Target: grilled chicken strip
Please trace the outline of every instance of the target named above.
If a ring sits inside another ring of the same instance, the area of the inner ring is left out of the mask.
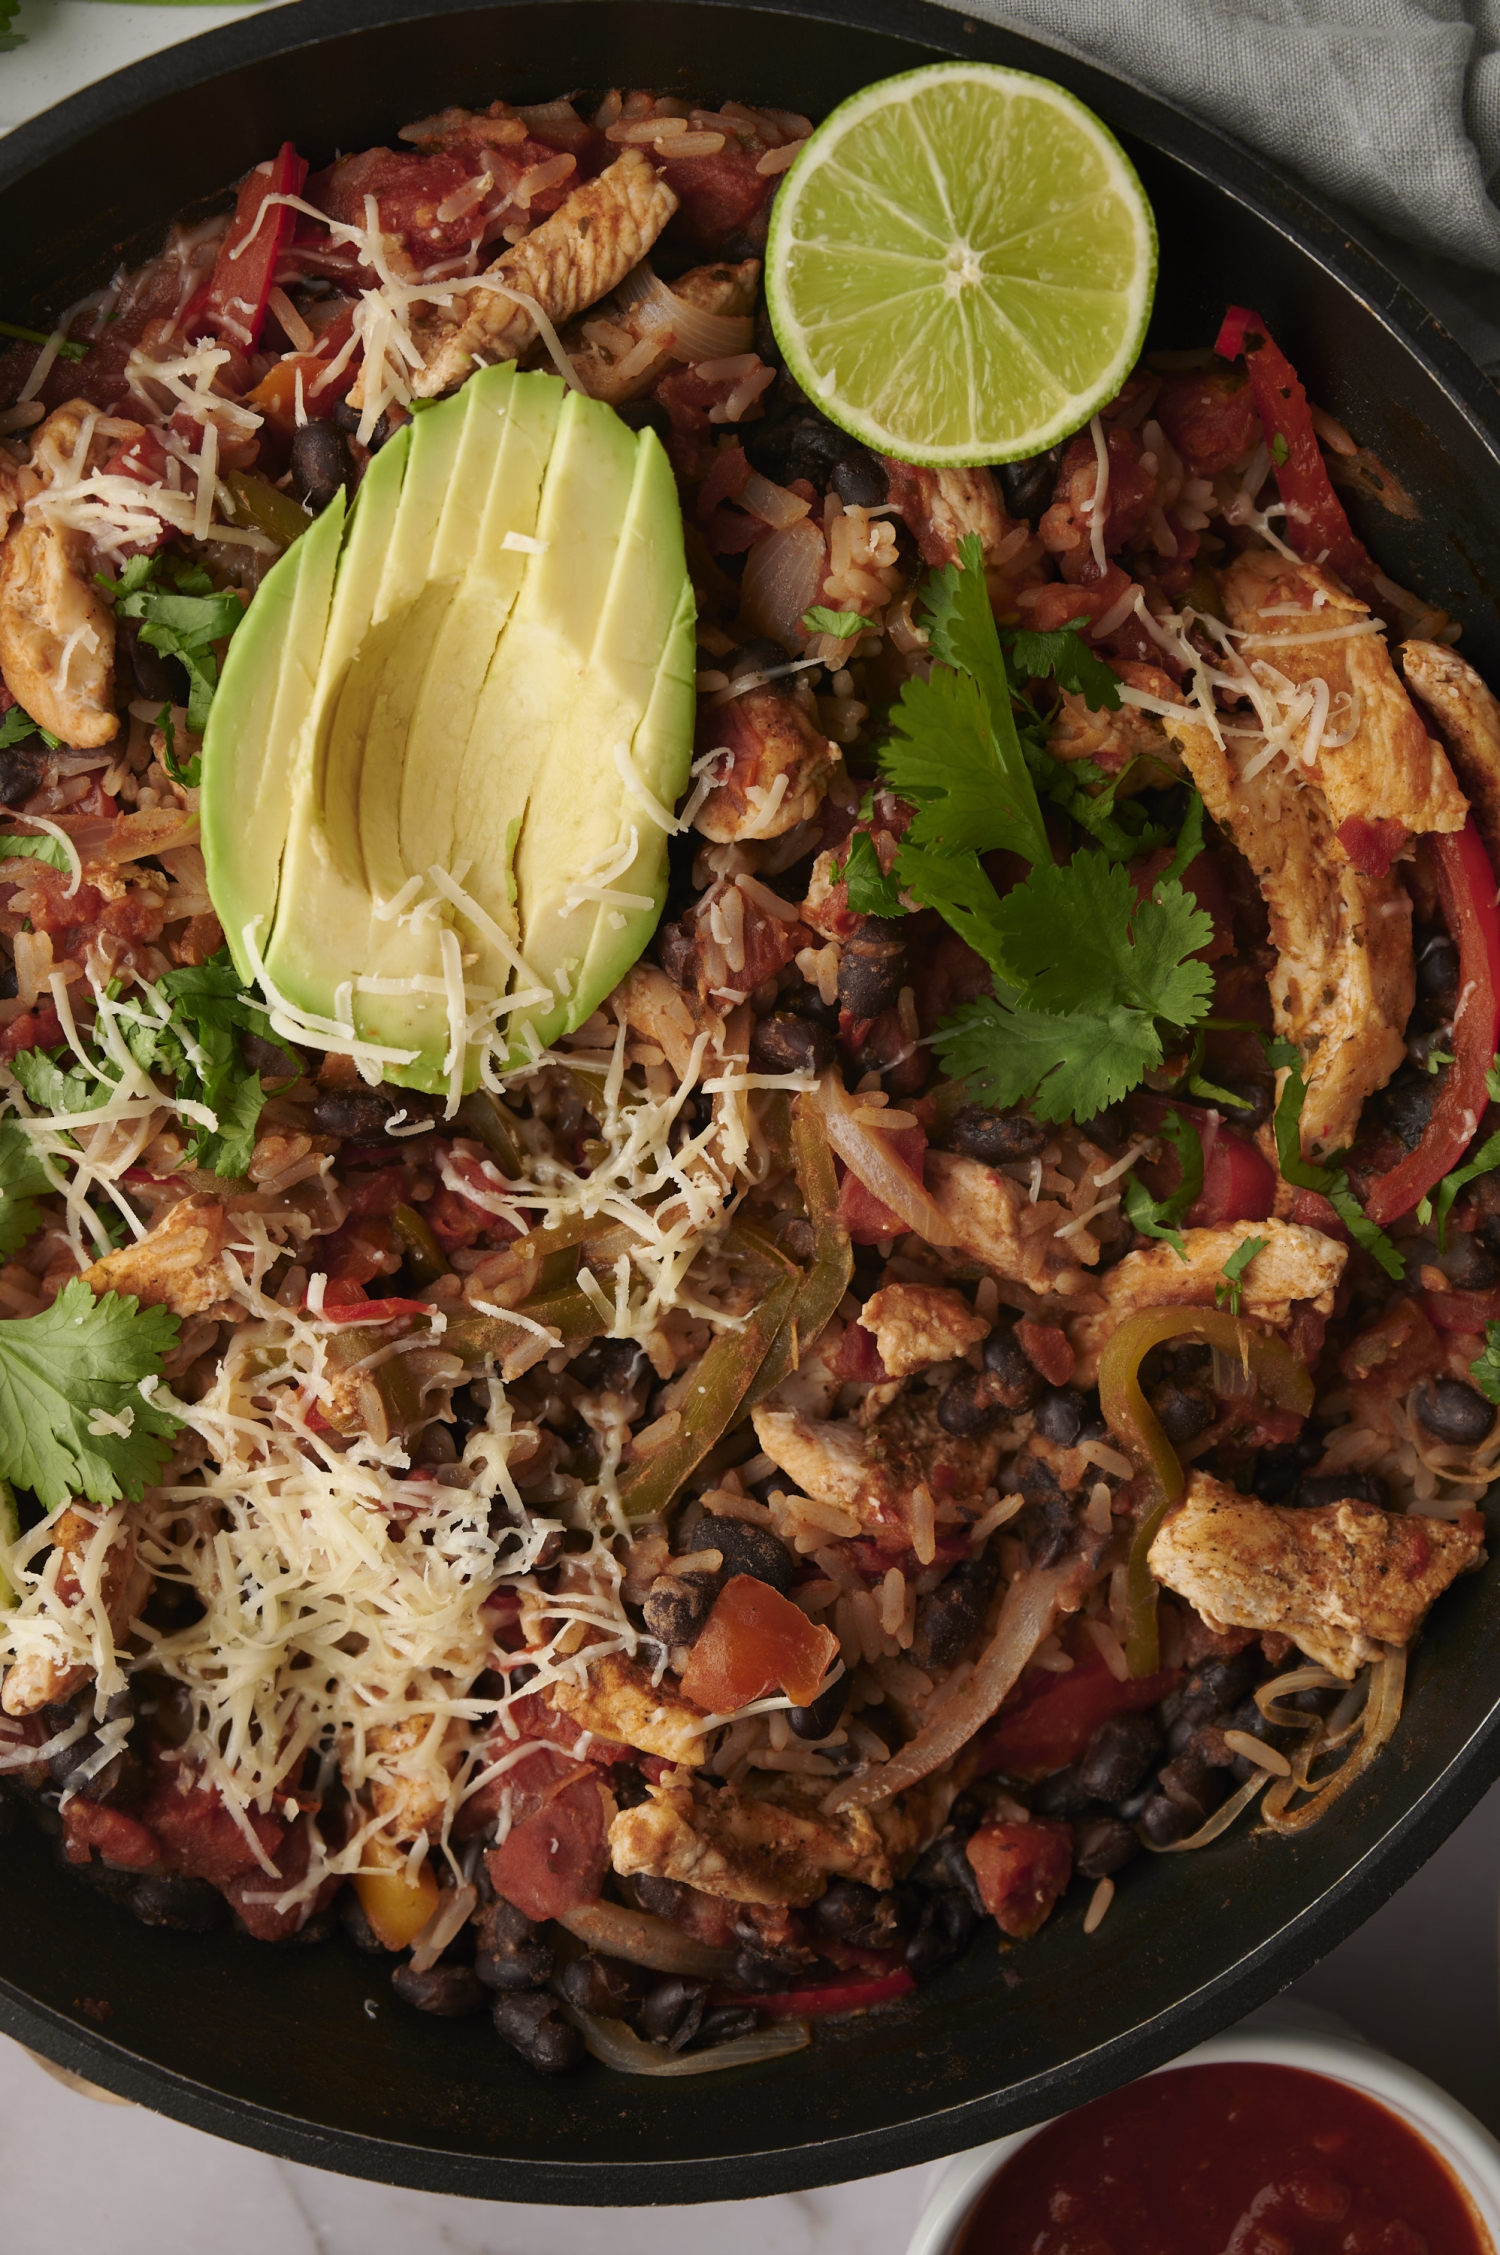
[[[987,564],[1014,527],[1007,516],[994,475],[988,468],[932,469],[881,457],[889,482],[889,498],[916,540],[924,562],[936,568],[955,562],[961,540],[972,533],[979,537]]]
[[[1030,1200],[1025,1187],[970,1157],[932,1149],[925,1159],[925,1184],[954,1232],[956,1250],[984,1263],[999,1277],[1026,1285],[1038,1293],[1076,1290],[1079,1265],[1094,1266],[1099,1258],[1099,1242],[1086,1228],[1063,1240],[1055,1233],[1074,1219],[1055,1199]]]
[[[564,332],[561,341],[582,386],[593,397],[616,406],[645,396],[673,363],[670,334],[660,324],[647,325],[645,303],[622,307],[612,300],[595,307],[592,318]],[[745,317],[745,350],[750,348],[752,314],[760,272],[760,261],[752,258],[738,263],[716,263],[692,269],[669,285],[672,296],[688,307],[715,315]],[[652,356],[636,361],[636,348],[650,335],[660,340]],[[627,362],[635,363],[629,376],[620,372]]]
[[[566,324],[617,286],[647,253],[678,206],[678,199],[640,148],[629,147],[596,178],[581,185],[544,221],[486,270],[497,282],[534,300],[554,325]],[[413,322],[413,335],[426,363],[411,379],[416,396],[435,397],[457,386],[476,366],[519,358],[541,334],[530,308],[497,290],[470,283],[452,302]]]
[[[137,1561],[136,1534],[121,1512],[72,1504],[59,1513],[50,1532],[59,1563],[51,1591],[53,1601],[69,1611],[89,1610],[94,1616],[96,1645],[99,1629],[107,1628],[109,1642],[117,1643],[146,1600],[153,1578]],[[68,1697],[95,1674],[94,1665],[67,1665],[61,1636],[55,1646],[24,1653],[5,1674],[0,1706],[9,1716],[27,1716]],[[51,1609],[45,1589],[29,1596],[21,1610],[41,1624]]]
[[[1492,860],[1500,866],[1500,701],[1464,659],[1446,645],[1412,639],[1402,646],[1399,659],[1407,686],[1436,725]]]
[[[120,728],[114,705],[114,621],[92,580],[85,535],[50,519],[45,505],[57,461],[71,463],[97,419],[96,411],[79,401],[55,410],[35,435],[33,461],[46,482],[12,518],[0,549],[0,672],[13,699],[41,726],[68,746],[91,750],[113,741]],[[20,495],[13,479],[6,478],[0,510],[13,512]]]
[[[1320,677],[1327,683],[1331,701],[1330,736],[1354,728],[1347,744],[1323,745],[1311,770],[1325,795],[1335,832],[1353,816],[1370,823],[1393,819],[1413,834],[1462,828],[1467,812],[1465,799],[1441,746],[1429,736],[1396,674],[1381,632],[1360,630],[1370,620],[1369,608],[1314,565],[1289,562],[1270,551],[1244,552],[1224,575],[1224,593],[1232,625],[1249,631],[1239,648],[1248,663],[1267,662],[1297,685]]]
[[[832,1878],[849,1878],[883,1891],[894,1883],[888,1851],[872,1818],[861,1808],[828,1815],[797,1791],[792,1780],[778,1779],[761,1793],[735,1784],[696,1790],[685,1784],[654,1786],[649,1802],[618,1814],[610,1828],[610,1849],[615,1871],[670,1879],[731,1901],[803,1907],[818,1899]]]
[[[1077,1317],[1067,1329],[1079,1361],[1074,1382],[1087,1386],[1097,1375],[1099,1356],[1121,1320],[1138,1309],[1179,1305],[1213,1307],[1226,1262],[1246,1239],[1260,1237],[1266,1245],[1247,1265],[1242,1280],[1242,1312],[1250,1318],[1285,1328],[1295,1304],[1309,1304],[1323,1317],[1332,1314],[1335,1290],[1349,1256],[1346,1247],[1311,1227],[1272,1219],[1182,1231],[1186,1259],[1164,1242],[1127,1255],[1099,1281],[1106,1309]]]
[[[1269,982],[1277,1032],[1298,1046],[1309,1086],[1302,1121],[1303,1152],[1312,1154],[1352,1143],[1364,1099],[1389,1080],[1405,1055],[1404,1031],[1415,997],[1410,901],[1395,874],[1369,878],[1341,857],[1322,795],[1313,784],[1300,785],[1275,761],[1245,778],[1259,746],[1232,740],[1221,746],[1206,727],[1169,716],[1166,725],[1214,819],[1248,860],[1266,904],[1278,962]]]
[[[648,1671],[618,1653],[592,1662],[582,1686],[565,1680],[550,1685],[545,1695],[548,1704],[597,1737],[634,1747],[680,1766],[693,1767],[704,1762],[707,1746],[702,1710],[679,1694],[669,1679],[654,1687]]]
[[[962,1295],[946,1288],[898,1283],[886,1286],[865,1302],[859,1318],[864,1327],[874,1333],[882,1363],[891,1378],[901,1378],[960,1356],[986,1336],[991,1326],[985,1318],[977,1316]]]
[[[104,1256],[84,1272],[84,1280],[96,1294],[113,1291],[133,1296],[143,1305],[163,1305],[182,1318],[205,1312],[225,1296],[221,1259],[227,1231],[227,1213],[222,1201],[210,1195],[192,1195],[174,1204],[141,1241]]]
[[[846,1419],[824,1420],[763,1403],[751,1413],[761,1447],[808,1498],[844,1509],[883,1547],[905,1548],[915,1523],[916,1489],[924,1486],[935,1501],[957,1496],[978,1504],[994,1476],[1000,1453],[999,1437],[983,1434],[961,1437],[949,1434],[937,1423],[937,1393],[904,1395],[879,1412],[868,1428]]]

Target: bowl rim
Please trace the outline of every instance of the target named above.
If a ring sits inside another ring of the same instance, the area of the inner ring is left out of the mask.
[[[1291,2067],[1339,2082],[1385,2105],[1415,2129],[1448,2167],[1496,2248],[1500,2248],[1500,2139],[1440,2085],[1355,2032],[1336,2027],[1328,2014],[1329,2027],[1242,2026],[1210,2039],[1150,2070],[1152,2076],[1198,2066],[1245,2063]],[[1015,2154],[1050,2124],[1045,2121],[954,2158],[936,2177],[905,2255],[953,2255],[962,2229],[982,2192]]]
[[[1059,2092],[1075,2102],[1163,2064],[1282,1989],[1381,1905],[1431,1855],[1500,1774],[1500,1697],[1401,1816],[1328,1886],[1257,1948],[1162,2012],[1044,2074],[892,2126],[708,2158],[611,2162],[529,2160],[399,2141],[318,2123],[195,2081],[0,1979],[0,2030],[107,2090],[234,2141],[344,2174],[479,2197],[590,2205],[686,2203],[756,2196],[887,2172],[959,2151],[984,2131],[1002,2094],[1012,2114],[1031,2105],[1055,2114]],[[1343,290],[1351,292],[1441,390],[1494,465],[1500,491],[1500,392],[1434,317],[1329,210],[1259,157],[1178,105],[1022,26],[967,23],[954,8],[919,0],[655,0],[655,4],[823,24],[906,39],[942,53],[962,53],[965,31],[1016,41],[1077,88],[1130,97],[1137,136],[1241,206]],[[97,131],[127,120],[153,103],[246,68],[348,35],[528,4],[566,8],[576,0],[285,0],[285,4],[210,30],[100,78],[0,140],[0,191],[17,184]]]

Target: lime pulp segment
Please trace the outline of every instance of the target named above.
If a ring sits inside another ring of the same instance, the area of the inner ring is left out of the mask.
[[[817,129],[788,173],[773,210],[765,283],[775,333],[796,379],[830,419],[879,451],[918,463],[960,465],[1016,459],[1039,451],[1080,428],[1120,387],[1138,355],[1148,321],[1156,269],[1156,236],[1150,206],[1126,155],[1107,128],[1064,88],[1030,74],[981,63],[933,65],[881,82],[848,99]]]

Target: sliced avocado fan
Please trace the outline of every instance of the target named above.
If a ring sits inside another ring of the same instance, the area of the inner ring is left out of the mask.
[[[667,836],[653,808],[670,810],[688,782],[694,722],[694,608],[675,482],[659,441],[553,377],[504,365],[477,373],[455,397],[419,415],[376,456],[348,513],[338,498],[267,576],[229,650],[205,737],[201,818],[210,891],[237,967],[325,1032],[349,1027],[391,1081],[435,1092],[475,1086],[487,1044],[501,1067],[520,1064],[589,1016],[645,947],[665,901]]]

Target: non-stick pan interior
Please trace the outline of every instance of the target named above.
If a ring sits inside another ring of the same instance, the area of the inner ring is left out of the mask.
[[[1403,1727],[1373,1776],[1301,1842],[1234,1836],[1204,1854],[1142,1858],[1092,1938],[1073,1904],[1028,1944],[1001,1952],[989,1928],[965,1960],[913,2002],[821,2032],[811,2051],[768,2068],[671,2081],[616,2078],[594,2065],[558,2082],[537,2080],[480,2022],[437,2023],[398,2004],[382,1965],[341,1942],[284,1948],[155,1932],[64,1873],[42,1837],[7,1838],[0,1867],[0,2024],[89,2076],[202,2127],[325,2166],[440,2189],[524,2200],[662,2202],[757,2194],[895,2168],[1026,2124],[1098,2092],[1199,2040],[1291,1979],[1360,1920],[1438,1844],[1500,1767],[1500,1649],[1490,1631],[1492,1566],[1443,1598],[1415,1659]],[[1162,228],[1162,276],[1152,342],[1166,348],[1210,343],[1227,301],[1260,309],[1320,399],[1400,474],[1417,514],[1360,518],[1388,571],[1454,611],[1468,656],[1500,681],[1500,405],[1395,283],[1284,185],[1182,116],[1044,48],[909,0],[832,0],[818,16],[686,0],[580,0],[456,9],[411,17],[342,0],[305,0],[156,58],[17,133],[0,153],[6,314],[36,320],[154,247],[173,212],[209,207],[244,169],[289,137],[315,162],[392,137],[402,123],[447,104],[540,99],[567,88],[647,84],[822,112],[861,83],[958,50],[1061,77],[1109,120],[1140,165]]]

